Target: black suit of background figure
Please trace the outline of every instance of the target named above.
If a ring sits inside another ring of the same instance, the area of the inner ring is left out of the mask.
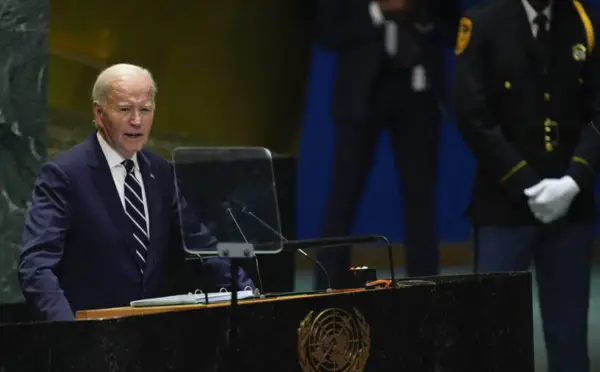
[[[332,102],[332,111],[335,124],[335,140],[333,168],[322,234],[326,236],[345,236],[351,234],[357,205],[361,198],[380,134],[386,129],[390,134],[404,198],[405,240],[407,269],[410,276],[437,275],[439,268],[438,240],[435,224],[435,196],[438,138],[446,101],[444,47],[453,47],[460,14],[460,0],[322,0],[317,2],[317,12],[320,41],[324,48],[335,51],[338,57]],[[349,249],[322,250],[318,256],[329,272],[334,287],[339,286],[341,278],[350,266]],[[377,3],[385,22],[376,24],[372,13],[373,3]],[[321,272],[317,271],[317,288],[325,288],[327,283]],[[390,40],[389,33],[396,37],[395,53],[386,47]],[[397,27],[391,28],[389,20]]]

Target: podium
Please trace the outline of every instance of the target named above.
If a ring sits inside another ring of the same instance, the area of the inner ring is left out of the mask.
[[[534,372],[531,277],[529,273],[503,273],[499,274],[444,276],[399,281],[398,289],[353,289],[321,294],[301,294],[283,297],[240,301],[238,311],[238,341],[237,360],[243,371],[333,371],[470,372],[497,371]],[[78,321],[70,322],[12,324],[0,326],[3,356],[0,360],[0,372],[68,372],[103,372],[228,371],[230,310],[227,303],[216,304],[169,307],[98,309],[78,312]]]

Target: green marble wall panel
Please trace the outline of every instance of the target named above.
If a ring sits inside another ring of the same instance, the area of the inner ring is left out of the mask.
[[[37,169],[46,155],[45,145],[46,119],[46,101],[48,49],[48,22],[49,0],[1,0],[0,5],[0,303],[14,303],[23,301],[17,280],[16,269],[24,217],[28,207],[33,183]]]

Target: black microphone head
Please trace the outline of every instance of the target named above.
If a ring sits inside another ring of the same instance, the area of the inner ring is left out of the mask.
[[[232,203],[228,202],[230,201],[225,200],[220,203],[220,206],[224,209],[231,209],[232,207]]]
[[[231,207],[235,207],[240,209],[241,212],[246,212],[247,208],[246,204],[240,201],[233,198],[227,200],[229,201]]]

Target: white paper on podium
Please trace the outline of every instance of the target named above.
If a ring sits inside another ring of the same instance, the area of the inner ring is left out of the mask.
[[[199,304],[206,304],[206,299],[204,293],[189,293],[187,294],[162,297],[131,301],[129,306],[136,307],[165,306]],[[208,303],[228,302],[231,301],[231,292],[215,292],[213,293],[208,293]],[[238,301],[256,296],[252,290],[246,290],[244,291],[238,291],[237,293]]]

